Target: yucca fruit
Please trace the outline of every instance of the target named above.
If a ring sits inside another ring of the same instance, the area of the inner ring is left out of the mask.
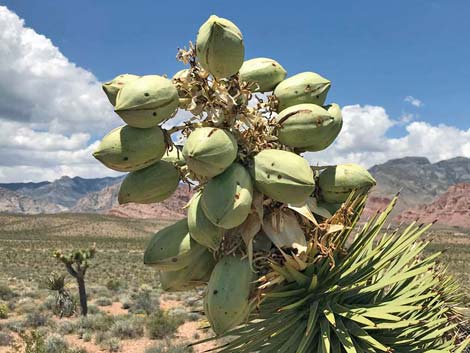
[[[203,310],[216,336],[207,340],[223,337],[225,343],[214,349],[228,353],[463,353],[469,342],[459,330],[462,320],[455,308],[459,300],[458,287],[437,261],[438,254],[422,255],[428,243],[419,238],[430,226],[414,224],[392,231],[384,226],[396,200],[383,213],[378,214],[362,226],[358,225],[368,192],[377,182],[366,169],[351,163],[322,166],[317,164],[315,155],[304,158],[301,153],[321,151],[331,145],[340,133],[343,119],[339,105],[325,103],[332,82],[313,72],[304,72],[285,79],[286,70],[272,59],[260,58],[244,61],[243,34],[233,22],[212,15],[200,28],[195,45],[178,51],[177,58],[187,66],[169,79],[158,75],[118,77],[103,87],[118,114],[131,125],[114,131],[104,138],[94,156],[111,169],[131,172],[122,185],[120,196],[122,202],[154,202],[166,199],[184,182],[194,194],[187,207],[187,217],[157,232],[150,241],[144,255],[144,263],[159,271],[162,288],[167,291],[180,291],[206,285]],[[174,126],[169,126],[177,108],[186,110],[188,118]],[[273,90],[272,96],[255,94]]]

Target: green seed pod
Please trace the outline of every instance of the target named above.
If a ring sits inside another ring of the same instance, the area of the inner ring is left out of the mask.
[[[350,163],[328,167],[320,174],[318,182],[323,200],[329,203],[344,203],[352,191],[357,190],[366,192],[377,183],[375,180],[367,170],[356,164]]]
[[[182,166],[186,165],[182,152],[182,146],[177,145],[173,145],[173,147],[170,152],[168,149],[163,156],[162,160],[172,163],[178,166]]]
[[[188,209],[188,225],[190,234],[192,238],[202,245],[211,249],[216,250],[218,249],[223,238],[224,233],[224,229],[216,226],[208,219],[204,212],[200,201],[201,197],[201,192],[198,192],[192,199]]]
[[[340,132],[342,125],[342,119],[341,112],[336,104],[332,105],[328,107],[332,112],[337,113],[333,116],[330,112],[319,106],[314,104],[298,104],[285,109],[277,116],[277,121],[281,126],[278,131],[279,142],[294,148],[301,148],[308,151],[319,151],[325,149],[333,142]]]
[[[313,172],[308,163],[304,158],[294,153],[280,150],[270,149],[266,149],[258,153],[253,159],[252,174],[255,181],[255,186],[258,190],[274,200],[285,203],[298,204],[303,204],[307,198],[311,195],[314,189],[314,179]]]
[[[150,241],[144,253],[144,264],[154,266],[157,270],[166,271],[178,271],[188,266],[207,249],[199,244],[190,237],[186,218],[173,224],[162,229],[155,234]]]
[[[253,276],[248,259],[242,259],[232,256],[224,256],[216,265],[209,280],[204,301],[205,313],[215,333],[219,335],[222,334],[241,323],[246,319],[250,311],[250,294],[252,286]]]
[[[183,69],[177,72],[176,72],[172,78],[174,80],[179,81],[177,80],[185,81],[187,76],[190,72],[190,70],[188,69]]]
[[[213,177],[221,173],[233,163],[237,155],[238,148],[237,143],[232,134],[224,130],[210,127],[202,127],[194,130],[189,136],[182,150],[184,159],[185,159],[189,169],[199,176],[203,176],[209,178]]]
[[[253,190],[252,181],[248,171],[240,164],[234,162],[225,172],[210,180],[206,185],[202,193],[201,202],[204,212],[208,219],[215,225],[225,229],[231,229],[243,223],[250,213],[253,196]]]
[[[277,61],[267,58],[256,58],[245,61],[239,71],[240,80],[246,82],[253,82],[258,84],[257,92],[264,92],[273,91],[276,86],[283,80],[285,79],[287,72]]]
[[[164,161],[159,161],[154,164],[146,168],[129,173],[121,184],[118,196],[118,200],[119,204],[125,204],[131,202],[146,204],[160,202],[170,197],[175,191],[179,184],[179,174],[178,170],[172,163]]]
[[[200,64],[205,70],[209,72],[217,79],[228,77],[237,73],[242,65],[244,58],[244,51],[243,37],[238,27],[229,20],[212,15],[200,28],[197,36],[196,45],[196,53]]]
[[[125,125],[112,130],[102,140],[93,155],[97,159],[102,163],[109,168],[117,171],[126,172],[135,171],[146,167],[160,160],[165,152],[165,143],[163,131],[160,127],[156,126],[146,129],[139,129]]]
[[[103,83],[102,87],[110,102],[114,107],[116,103],[116,98],[118,93],[125,84],[129,82],[133,81],[139,78],[140,76],[135,75],[131,74],[123,74],[114,78],[113,80]]]
[[[212,254],[206,250],[198,257],[191,261],[190,265],[178,271],[168,271],[160,273],[160,280],[163,290],[172,292],[177,291],[184,291],[189,290],[206,283],[209,281],[211,273],[215,265],[215,260]]]
[[[281,111],[291,106],[299,104],[308,103],[323,105],[325,101],[329,89],[331,85],[330,81],[315,73],[311,72],[302,72],[287,79],[278,84],[274,91],[274,95],[278,98],[279,102],[278,111]]]
[[[172,116],[179,106],[179,100],[178,91],[171,81],[161,76],[155,75],[146,75],[128,83],[120,90],[117,96],[116,101],[115,111],[128,125],[139,128],[147,128],[158,124]]]

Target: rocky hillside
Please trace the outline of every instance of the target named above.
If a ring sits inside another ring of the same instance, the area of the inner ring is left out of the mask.
[[[406,211],[401,214],[397,217],[397,221],[402,221],[406,223],[419,219],[419,221],[426,223],[436,221],[440,224],[470,228],[470,183],[463,183],[452,186],[436,200],[429,204],[419,206]]]
[[[392,198],[396,193],[400,191],[400,209],[403,210],[422,204],[432,203],[437,197],[447,191],[450,186],[460,183],[470,182],[470,158],[460,157],[442,161],[435,163],[431,163],[427,158],[419,157],[407,157],[405,158],[391,160],[383,164],[373,166],[370,170],[371,174],[377,179],[377,185],[372,194],[379,197]]]
[[[182,218],[185,214],[184,208],[190,199],[191,193],[186,185],[181,185],[170,198],[160,203],[145,205],[132,203],[123,205],[116,205],[105,213],[112,215],[123,217],[136,218],[150,218],[169,219]]]
[[[112,185],[106,187],[98,191],[89,193],[79,199],[71,210],[78,213],[104,213],[108,211],[114,207],[118,205],[117,199],[120,185],[120,181]]]
[[[37,201],[43,201],[56,205],[62,209],[69,210],[73,209],[79,200],[88,194],[99,191],[106,187],[120,182],[123,177],[112,178],[112,177],[89,179],[78,177],[71,178],[67,176],[64,176],[59,179],[52,182],[28,183],[22,183],[0,184],[0,187],[14,191]]]
[[[58,205],[42,200],[33,199],[18,192],[3,188],[0,187],[0,208],[1,212],[12,213],[38,214],[43,213],[54,213],[61,212],[66,209]]]

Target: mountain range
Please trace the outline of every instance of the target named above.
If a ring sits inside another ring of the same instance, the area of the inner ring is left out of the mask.
[[[45,213],[71,212],[88,213],[104,213],[122,216],[144,218],[153,218],[157,217],[170,218],[180,217],[185,212],[181,208],[186,204],[190,196],[188,188],[182,185],[174,196],[162,203],[150,205],[140,205],[130,204],[121,206],[117,204],[117,195],[120,184],[124,176],[93,179],[86,179],[78,177],[72,178],[65,176],[52,182],[26,183],[8,183],[0,184],[0,212],[32,214]],[[470,158],[459,157],[432,163],[425,157],[407,157],[399,159],[394,159],[372,167],[368,169],[377,181],[377,186],[373,189],[370,199],[370,209],[379,208],[387,203],[396,193],[400,191],[400,200],[396,214],[402,215],[404,211],[408,211],[408,216],[403,215],[402,221],[426,212],[424,206],[438,202],[440,196],[445,194],[447,199],[453,199],[453,193],[457,193],[457,197],[470,197],[470,188],[448,189],[454,185],[470,183]],[[466,200],[459,203],[454,203],[454,207],[461,207],[466,204]],[[447,205],[447,212],[451,212],[452,205]],[[447,217],[448,223],[452,223],[452,217]],[[436,212],[440,206],[432,208]],[[458,221],[458,225],[462,225],[462,221]],[[451,195],[446,195],[449,191]]]

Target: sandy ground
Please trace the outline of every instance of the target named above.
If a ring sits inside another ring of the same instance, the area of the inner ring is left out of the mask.
[[[176,343],[181,342],[192,342],[196,340],[194,336],[199,336],[199,340],[208,336],[200,328],[201,322],[187,322],[180,326],[176,335],[171,341]],[[160,341],[148,339],[145,336],[137,339],[123,340],[121,342],[122,346],[121,353],[144,353],[146,349],[155,345]],[[71,347],[81,347],[86,349],[88,353],[102,353],[107,351],[102,349],[93,343],[93,339],[91,342],[86,342],[79,338],[77,334],[65,335],[65,337]],[[122,303],[114,302],[111,306],[100,307],[100,310],[111,315],[122,315],[127,314],[127,310],[121,308]],[[161,309],[166,310],[177,307],[182,307],[183,303],[176,300],[162,300],[160,304]],[[206,342],[193,348],[196,353],[200,353],[214,347],[213,342]],[[0,353],[8,353],[12,350],[8,347],[0,347]],[[5,323],[7,320],[0,320],[0,324]],[[61,320],[57,318],[54,320],[58,321]],[[16,340],[18,336],[14,334]],[[11,316],[8,320],[12,319]],[[63,321],[68,319],[64,318]]]

